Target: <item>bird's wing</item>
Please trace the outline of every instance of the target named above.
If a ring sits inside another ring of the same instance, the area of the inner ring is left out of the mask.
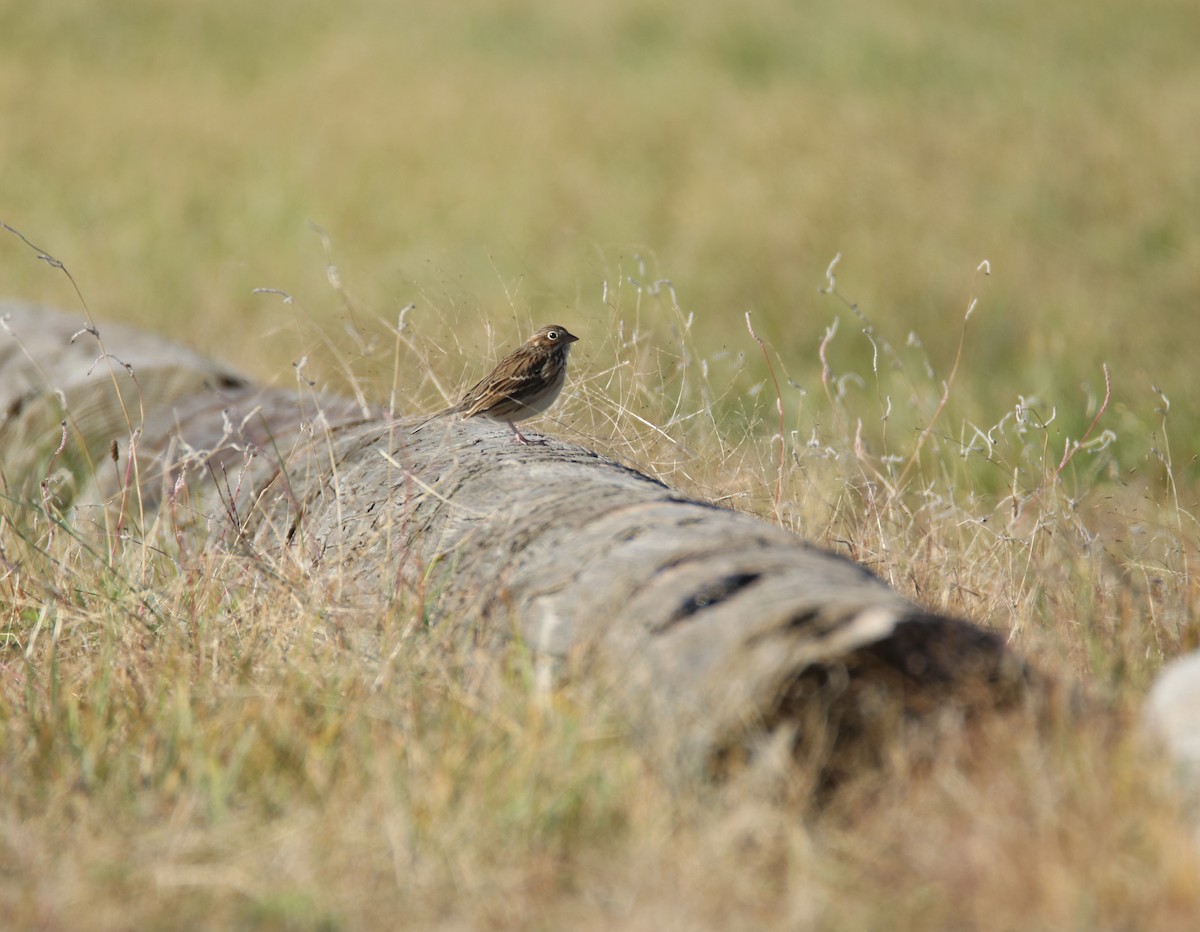
[[[523,398],[539,384],[537,374],[533,371],[523,370],[504,373],[500,375],[493,374],[483,380],[468,392],[461,407],[463,418],[470,418],[486,412],[498,406],[507,407],[511,405],[521,407]]]

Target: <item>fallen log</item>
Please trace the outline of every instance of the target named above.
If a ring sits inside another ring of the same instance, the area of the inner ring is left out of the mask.
[[[646,743],[689,765],[739,761],[782,736],[798,753],[815,727],[851,742],[948,707],[956,714],[1009,701],[1023,692],[1028,672],[995,632],[928,611],[897,594],[868,570],[763,520],[688,498],[654,479],[578,445],[552,441],[535,447],[512,444],[505,424],[445,419],[412,436],[417,418],[392,420],[345,398],[259,387],[237,373],[156,337],[118,326],[94,330],[48,309],[9,303],[0,307],[0,475],[9,496],[34,502],[49,494],[80,523],[110,531],[123,520],[194,528],[215,548],[243,549],[303,573],[334,603],[365,618],[396,603],[431,617],[449,637],[471,639],[487,651],[505,650],[518,638],[531,650],[544,685],[561,676],[588,677],[619,696]]]

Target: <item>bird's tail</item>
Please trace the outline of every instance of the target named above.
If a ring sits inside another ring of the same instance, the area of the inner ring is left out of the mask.
[[[415,434],[421,430],[431,422],[440,418],[455,413],[460,409],[456,405],[438,412],[430,416],[423,421],[411,430],[409,434]]]

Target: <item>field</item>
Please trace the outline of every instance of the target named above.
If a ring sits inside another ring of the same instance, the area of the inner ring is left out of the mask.
[[[1054,680],[1079,690],[1089,711],[1070,728],[1007,718],[926,768],[897,755],[817,806],[804,772],[750,773],[721,784],[661,772],[606,703],[581,684],[539,697],[520,648],[493,668],[397,615],[363,620],[406,650],[371,661],[315,637],[314,601],[265,583],[235,557],[196,553],[175,565],[130,542],[107,549],[47,531],[34,506],[6,494],[0,508],[0,913],[13,928],[1193,928],[1200,911],[1200,857],[1169,767],[1137,734],[1141,700],[1162,663],[1198,646],[1200,370],[1189,355],[1200,339],[1200,8],[1192,1],[964,4],[933,0],[558,3],[194,2],[59,2],[0,6],[0,294],[156,330],[274,385],[306,380],[413,414],[443,405],[539,323],[560,322],[580,336],[565,397],[536,428],[612,455],[701,498],[764,516],[866,564],[917,602],[994,627]],[[171,623],[150,630],[133,620],[148,588]]]

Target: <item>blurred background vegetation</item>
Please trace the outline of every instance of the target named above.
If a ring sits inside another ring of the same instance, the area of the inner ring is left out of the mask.
[[[1101,427],[1153,434],[1160,388],[1172,402],[1176,469],[1185,469],[1200,446],[1195,430],[1200,293],[1200,8],[1191,0],[1071,4],[757,0],[696,5],[670,0],[557,3],[528,0],[444,4],[359,0],[338,4],[269,0],[257,4],[63,1],[0,7],[0,218],[68,265],[95,316],[148,325],[269,379],[328,344],[356,353],[342,326],[368,327],[415,303],[409,322],[432,339],[451,335],[463,351],[447,381],[457,387],[534,323],[558,319],[582,334],[580,372],[610,365],[602,340],[630,311],[613,298],[619,285],[670,278],[701,357],[747,353],[746,367],[730,376],[734,398],[762,381],[766,370],[743,322],[746,310],[796,386],[820,387],[819,342],[835,317],[843,325],[827,351],[831,369],[871,378],[872,346],[844,302],[819,294],[831,258],[842,253],[837,288],[899,354],[916,333],[931,368],[931,398],[950,371],[969,302],[977,297],[946,427],[996,424],[1022,395],[1058,418],[1051,447],[1080,436],[1103,398],[1102,362],[1112,367],[1113,399]],[[3,293],[78,309],[70,284],[11,236],[0,247]],[[665,341],[679,317],[662,300],[640,309],[639,324]],[[799,396],[784,391],[790,426],[808,436]],[[375,367],[365,359],[356,375],[388,381],[391,356]],[[336,264],[347,301],[326,281],[326,263]],[[1117,456],[1130,468],[1146,453],[1141,443]],[[277,288],[295,297],[291,305],[254,288]],[[907,426],[924,426],[931,404]]]

